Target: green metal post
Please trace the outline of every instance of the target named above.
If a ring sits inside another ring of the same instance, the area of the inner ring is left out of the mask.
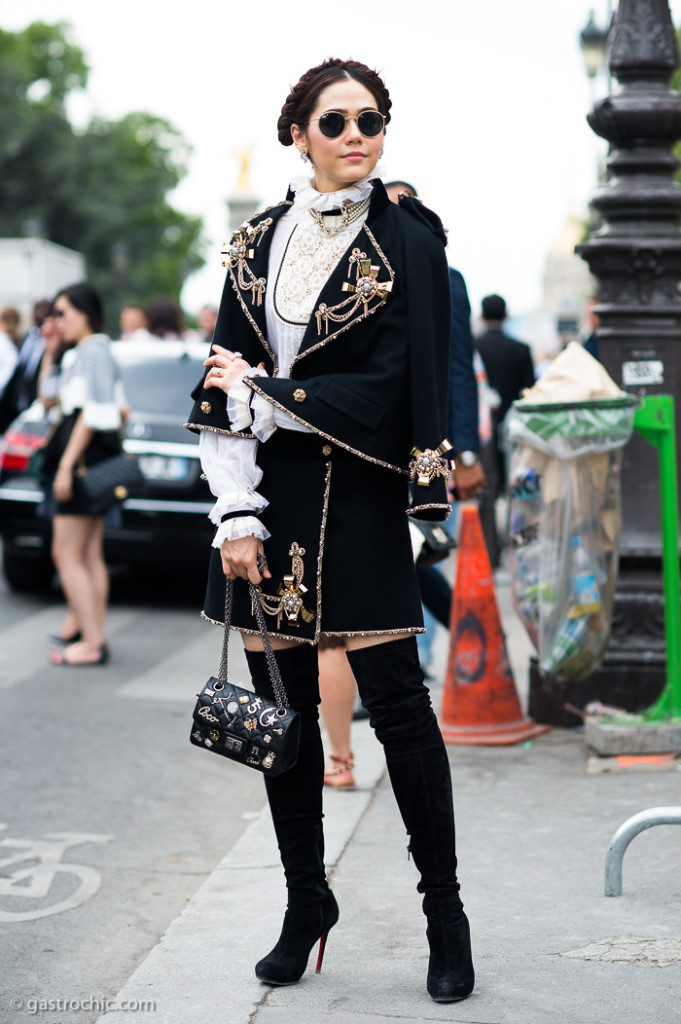
[[[646,722],[676,719],[681,720],[681,607],[679,561],[678,502],[673,395],[648,395],[643,398],[634,418],[634,428],[659,451],[660,471],[661,519],[663,550],[663,579],[665,602],[666,672],[666,686],[657,701],[642,713]]]

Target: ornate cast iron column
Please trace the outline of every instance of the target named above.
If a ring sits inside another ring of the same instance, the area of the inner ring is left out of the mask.
[[[667,85],[680,60],[667,0],[620,0],[610,38],[610,71],[619,84],[608,97],[596,103],[587,120],[594,131],[610,143],[606,181],[591,202],[602,223],[578,250],[598,282],[599,356],[612,378],[626,390],[640,394],[670,393],[675,397],[677,437],[681,440],[681,305],[678,294],[681,275],[681,186],[673,178],[679,163],[670,150],[681,135],[681,97]],[[665,666],[658,469],[656,452],[637,434],[626,450],[622,478],[623,518],[620,569],[611,642],[602,668],[581,683],[540,680],[534,665],[530,675],[530,712],[536,720],[573,726],[577,719],[562,709],[566,701],[581,708],[593,698],[637,711],[651,704],[664,686]]]

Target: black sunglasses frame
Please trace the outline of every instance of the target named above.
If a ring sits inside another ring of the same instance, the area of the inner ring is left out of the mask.
[[[366,138],[376,138],[385,127],[386,121],[386,116],[379,111],[371,109],[361,111],[357,116],[346,115],[339,111],[330,110],[325,112],[318,118],[314,119],[318,123],[320,132],[327,138],[332,139],[340,137],[345,130],[348,120],[354,120],[357,126],[358,131]],[[361,122],[366,115],[372,118],[376,116],[381,119],[381,124],[377,131],[373,132],[368,132],[362,129]],[[338,118],[342,118],[343,124],[330,134],[328,130],[324,130],[323,123],[324,119],[329,117]]]

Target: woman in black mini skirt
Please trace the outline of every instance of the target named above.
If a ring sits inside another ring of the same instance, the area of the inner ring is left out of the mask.
[[[438,217],[412,197],[391,204],[376,170],[392,106],[383,80],[363,63],[333,59],[307,71],[289,94],[278,122],[279,141],[298,148],[306,169],[292,181],[285,200],[241,225],[224,254],[227,277],[206,374],[196,387],[188,428],[199,431],[202,466],[217,500],[210,516],[216,526],[204,615],[215,623],[224,621],[225,577],[235,581],[232,626],[241,632],[256,693],[272,697],[266,661],[251,605],[247,581],[256,584],[289,700],[303,718],[299,760],[291,770],[265,781],[288,891],[288,906],[278,943],[256,966],[257,977],[269,984],[292,984],[304,974],[312,947],[320,940],[319,967],[328,932],[340,913],[325,876],[322,822],[323,752],[319,727],[317,645],[322,637],[343,637],[360,694],[385,753],[390,778],[409,837],[409,850],[419,872],[430,954],[426,989],[437,1002],[468,997],[474,985],[469,929],[459,894],[449,760],[418,661],[415,634],[424,630],[407,518],[446,519],[451,446],[446,436],[450,305],[445,233]]]
[[[119,369],[110,350],[108,337],[102,333],[103,311],[99,295],[88,283],[82,282],[61,290],[55,299],[54,313],[63,343],[69,347],[63,356],[59,387],[58,420],[44,451],[43,469],[47,488],[51,488],[56,507],[53,522],[52,554],[68,604],[68,611],[60,631],[52,639],[53,647],[49,660],[55,665],[72,666],[104,665],[110,657],[106,636],[106,615],[109,585],[103,550],[104,515],[88,506],[77,486],[79,473],[121,452],[121,428],[126,405]]]

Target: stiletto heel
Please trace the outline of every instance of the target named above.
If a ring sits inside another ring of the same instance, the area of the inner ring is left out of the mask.
[[[432,708],[419,663],[415,637],[347,652],[363,704],[369,709],[375,733],[384,746],[391,785],[410,839],[408,849],[421,877],[416,889],[424,895],[423,910],[427,920],[426,932],[430,951],[426,985],[429,994],[435,1002],[452,1002],[467,998],[474,989],[475,977],[468,920],[463,910],[457,877],[456,840],[449,760],[440,729]]]
[[[318,719],[319,690],[317,648],[306,644],[299,644],[294,648],[276,651],[275,655],[291,704],[301,716],[301,734],[298,763],[278,777],[264,779],[288,892],[287,907],[278,941],[268,954],[255,965],[255,973],[258,980],[271,985],[291,985],[299,981],[305,972],[313,949],[320,942],[317,973],[321,968],[327,936],[339,917],[338,905],[327,883],[324,860],[323,811],[322,791],[324,766],[324,755]],[[245,651],[256,694],[272,696],[269,668],[264,652]]]
[[[264,983],[275,985],[289,985],[298,982],[306,970],[310,954],[316,942],[320,942],[316,973],[320,972],[329,929],[336,924],[339,916],[338,906],[332,892],[329,889],[323,903],[289,906],[286,912],[282,929],[278,942],[268,955],[257,964],[255,969],[256,977]]]
[[[328,935],[328,930],[321,936],[320,940],[318,956],[315,972],[318,975],[321,971],[323,958],[324,956],[325,948]]]

